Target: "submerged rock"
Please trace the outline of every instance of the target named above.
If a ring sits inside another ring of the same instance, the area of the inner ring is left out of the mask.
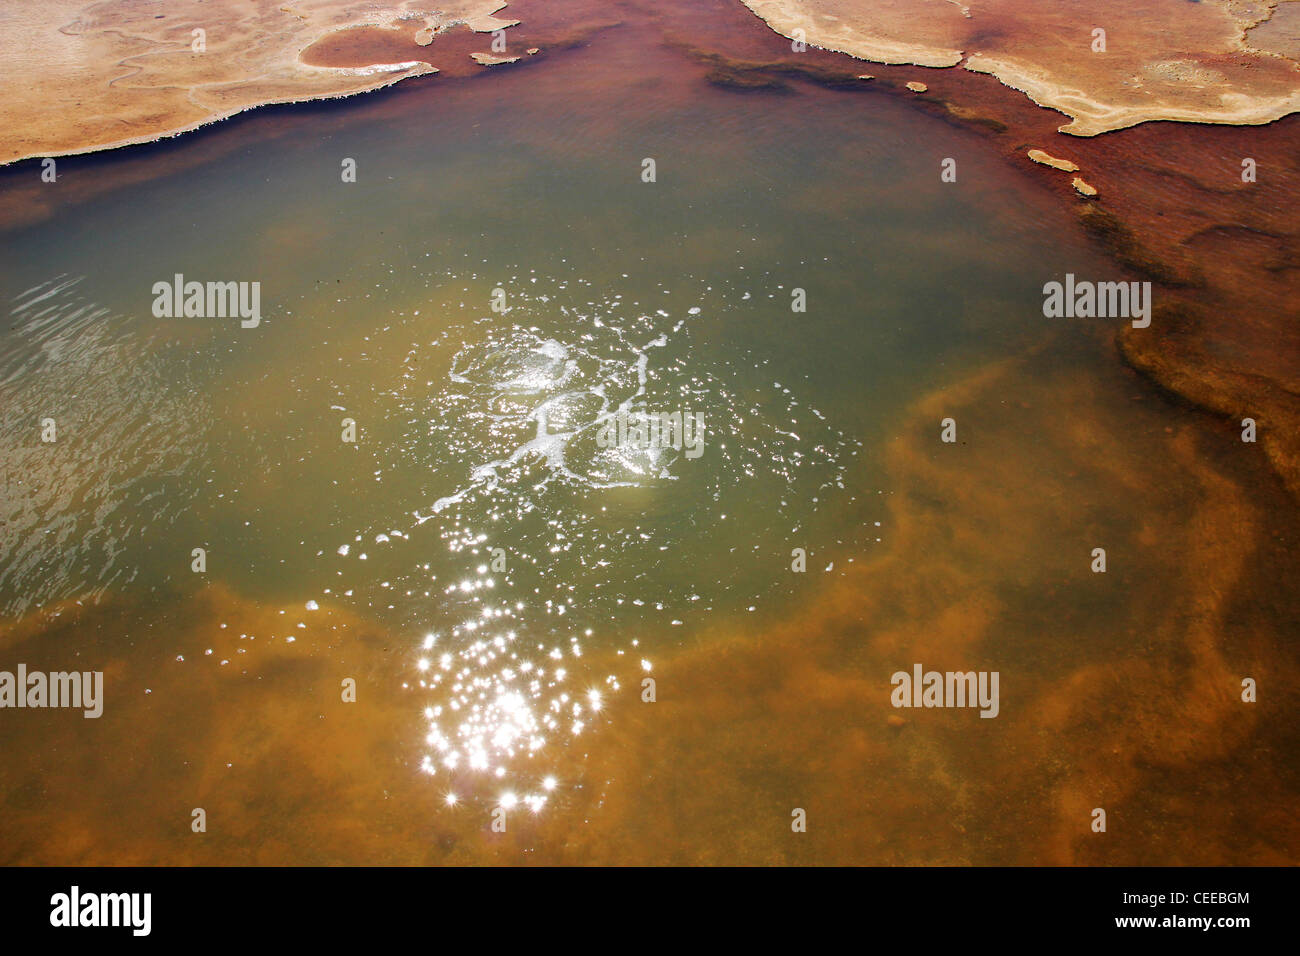
[[[1054,157],[1042,150],[1036,149],[1030,149],[1027,154],[1032,161],[1060,170],[1071,172],[1077,171],[1080,167],[1071,161]]]
[[[491,66],[512,63],[520,59],[518,56],[501,56],[489,53],[473,52],[470,55],[475,61],[484,66]]]

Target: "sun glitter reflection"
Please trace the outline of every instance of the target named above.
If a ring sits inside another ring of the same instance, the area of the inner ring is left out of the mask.
[[[485,568],[479,568],[479,580],[450,585],[459,599],[471,594],[472,607],[461,609],[462,619],[445,636],[429,632],[414,655],[418,687],[433,694],[423,713],[428,725],[421,768],[427,774],[459,774],[458,781],[475,772],[489,779],[521,781],[530,776],[536,783],[525,792],[509,789],[496,794],[481,793],[507,810],[519,805],[539,814],[558,785],[554,774],[531,777],[535,770],[523,763],[539,756],[548,743],[580,734],[605,704],[605,690],[571,688],[569,670],[583,653],[582,638],[549,631],[550,644],[523,639],[521,622],[528,606],[523,602],[497,602],[484,593]],[[444,800],[449,808],[463,801],[463,788],[458,784],[458,793],[448,792]],[[609,692],[618,690],[618,680],[610,674],[605,681]],[[592,635],[590,627],[582,632],[584,638]]]
[[[403,687],[419,694],[423,720],[415,739],[420,770],[439,779],[438,800],[453,792],[448,807],[498,803],[506,792],[535,813],[565,790],[550,776],[580,736],[583,743],[615,713],[619,682],[599,660],[643,686],[652,665],[639,646],[728,607],[754,606],[769,584],[740,569],[729,529],[740,509],[754,542],[806,529],[807,510],[845,490],[846,469],[858,446],[779,378],[766,376],[770,357],[749,349],[716,351],[719,324],[744,310],[750,291],[689,278],[689,308],[677,308],[683,289],[597,290],[590,281],[561,277],[543,288],[531,271],[512,276],[510,317],[472,313],[478,275],[440,277],[437,321],[402,310],[392,317],[387,345],[366,358],[376,391],[359,399],[345,382],[331,383],[338,409],[371,398],[392,455],[368,478],[392,480],[415,505],[408,512],[378,515],[327,547],[346,598],[396,618],[398,628],[418,627]],[[676,447],[657,448],[655,456],[630,439],[611,447],[600,439],[604,426],[619,413],[634,417],[674,413],[707,415],[708,449],[694,459]],[[690,553],[696,571],[687,582],[670,557]],[[766,506],[744,512],[745,503],[762,500]]]

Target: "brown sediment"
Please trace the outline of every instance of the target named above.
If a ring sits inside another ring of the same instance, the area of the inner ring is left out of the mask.
[[[751,71],[716,68],[708,72],[705,77],[708,82],[721,87],[742,91],[760,90],[777,92],[790,90],[789,84],[761,70]]]
[[[1219,336],[1210,332],[1211,316],[1205,308],[1182,300],[1159,306],[1151,323],[1161,334],[1143,337],[1128,329],[1119,336],[1124,359],[1174,393],[1227,418],[1230,427],[1242,430],[1248,418],[1257,425],[1257,439],[1271,465],[1294,497],[1300,498],[1300,461],[1296,437],[1300,432],[1300,398],[1292,382],[1285,381],[1235,362],[1226,362],[1214,352]]]
[[[920,400],[888,448],[888,550],[868,564],[809,580],[802,611],[756,636],[725,620],[684,650],[653,652],[656,701],[642,702],[637,672],[593,652],[592,674],[621,665],[624,684],[581,745],[554,749],[523,780],[552,772],[561,783],[539,815],[516,810],[504,835],[489,830],[498,783],[420,771],[423,697],[409,690],[412,640],[344,610],[265,607],[215,586],[155,611],[120,597],[0,629],[6,659],[45,669],[95,665],[106,672],[105,716],[91,722],[72,712],[8,711],[0,735],[23,737],[0,768],[0,842],[6,863],[69,864],[489,863],[1288,864],[1300,847],[1296,784],[1274,761],[1295,749],[1296,664],[1287,648],[1287,584],[1298,570],[1285,542],[1300,530],[1279,489],[1258,489],[1228,437],[1175,418],[1121,365],[1100,383],[1073,363],[1078,344],[1059,343],[979,371]],[[1001,714],[986,721],[973,709],[893,709],[890,676],[919,662],[931,670],[999,670]],[[1245,676],[1268,690],[1252,705],[1239,698]],[[1109,572],[1090,573],[1092,547],[1107,547]],[[939,420],[956,418],[959,443],[939,441]],[[1094,807],[1108,811],[1107,834],[1090,831]],[[207,833],[190,831],[193,807],[207,811]],[[808,812],[807,833],[791,832],[793,809]],[[357,680],[357,703],[341,701],[345,677]],[[1121,519],[1104,502],[1126,501]]]
[[[1008,128],[1006,124],[997,118],[958,104],[943,100],[941,104],[949,116],[957,120],[962,124],[968,126],[977,126],[998,133],[1006,132]]]
[[[382,677],[397,674],[396,648],[381,629],[333,608],[282,614],[214,586],[162,612],[116,597],[97,607],[63,606],[51,621],[19,623],[0,635],[6,658],[46,669],[85,667],[92,656],[104,673],[104,716],[88,721],[75,712],[7,711],[3,731],[47,744],[11,748],[0,781],[8,802],[0,824],[5,861],[119,864],[201,860],[261,863],[307,858],[321,862],[367,859],[368,827],[335,811],[379,794],[389,776],[399,777],[410,755],[403,747],[412,740],[396,714],[403,697]],[[206,810],[209,832],[198,835],[190,829],[193,808]],[[342,680],[356,680],[357,704],[343,703]],[[281,823],[289,814],[299,821],[305,839],[295,839]],[[42,834],[36,825],[41,819],[58,819],[58,834]],[[312,851],[305,845],[319,839],[328,842]]]
[[[422,43],[459,22],[480,33],[511,26],[517,22],[491,16],[506,5],[500,0],[452,0],[437,13],[419,13],[408,3],[361,7],[346,0],[303,0],[287,7],[274,0],[247,3],[183,1],[169,4],[161,14],[130,4],[57,0],[8,16],[2,41],[6,54],[6,86],[0,101],[0,122],[7,134],[0,164],[36,157],[78,154],[141,143],[186,132],[259,106],[335,98],[379,89],[404,79],[436,72]]]
[[[718,634],[678,657],[656,662],[658,703],[619,702],[610,731],[618,746],[594,747],[588,777],[612,781],[590,826],[571,836],[573,858],[613,861],[626,846],[612,834],[650,831],[649,860],[664,863],[1067,864],[1289,862],[1300,845],[1300,825],[1275,809],[1295,804],[1295,783],[1270,770],[1269,748],[1295,746],[1285,715],[1295,700],[1282,617],[1265,624],[1284,598],[1270,589],[1293,573],[1295,560],[1271,522],[1295,523],[1281,496],[1250,490],[1251,472],[1218,462],[1223,444],[1192,425],[1170,429],[1155,409],[1133,404],[1142,387],[1121,372],[1100,384],[1073,370],[1063,349],[1004,364],[927,397],[889,451],[893,545],[887,556],[811,594],[803,614],[763,636]],[[915,661],[938,670],[1000,669],[1004,709],[994,721],[970,711],[893,710],[888,676]],[[1104,537],[1123,589],[1145,581],[1161,592],[1132,602],[1111,600],[1118,579],[1089,572],[1087,552]],[[1283,694],[1266,709],[1240,701],[1241,678],[1267,672]],[[1106,527],[1099,501],[1123,499],[1146,517],[1134,528]],[[951,414],[967,437],[955,447],[938,442],[939,420]],[[1091,811],[1100,805],[1110,814],[1109,836],[1090,832]],[[789,814],[798,806],[810,814],[807,834],[792,834]],[[1026,434],[1034,434],[1033,468],[1025,469]],[[1219,811],[1226,803],[1243,809],[1231,822]]]
[[[823,63],[797,59],[764,60],[743,58],[712,51],[681,39],[669,38],[668,45],[697,61],[710,67],[705,76],[706,80],[717,85],[742,89],[789,90],[788,80],[804,80],[831,88],[847,89],[860,87],[862,77],[852,71]]]
[[[1203,278],[1194,271],[1179,272],[1163,259],[1158,257],[1106,206],[1089,205],[1080,207],[1079,215],[1082,226],[1123,267],[1143,278],[1157,282],[1166,287],[1186,287],[1203,285]]]
[[[95,606],[70,601],[39,616],[0,626],[0,646],[7,661],[26,661],[33,670],[94,669],[104,672],[103,715],[88,721],[76,710],[6,710],[0,733],[8,757],[0,767],[0,860],[6,863],[110,865],[190,863],[273,865],[296,862],[322,865],[529,862],[512,854],[512,842],[529,833],[531,814],[522,809],[511,818],[510,841],[490,834],[488,815],[502,784],[477,772],[428,774],[420,768],[428,727],[413,658],[414,640],[340,607],[275,607],[213,585],[183,599],[150,605],[118,594]],[[569,763],[562,778],[575,796],[555,795],[559,818],[572,827],[580,818],[563,810],[583,801],[579,765]],[[506,784],[531,789],[553,765],[547,762]],[[191,830],[196,807],[206,812],[206,832]],[[344,700],[344,680],[355,681],[354,701]],[[462,806],[446,805],[449,790],[461,796]]]
[[[963,65],[966,70],[990,74],[1037,103],[1072,117],[1061,131],[1085,137],[1154,120],[1239,124],[1263,124],[1300,110],[1300,55],[1288,29],[1296,20],[1291,3],[1241,3],[1236,0],[1210,0],[1190,5],[1180,0],[1158,0],[1140,7],[1114,0],[1081,7],[1007,0],[974,0],[966,7],[938,0],[740,0],[778,33],[874,62],[940,67]]]

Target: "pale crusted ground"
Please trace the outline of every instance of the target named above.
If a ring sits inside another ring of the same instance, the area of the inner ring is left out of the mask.
[[[349,0],[170,0],[165,4],[146,0],[48,0],[0,7],[0,62],[4,62],[4,84],[0,92],[1,164],[32,157],[90,152],[178,134],[257,106],[343,96],[368,91],[436,70],[429,60],[431,47],[411,42],[410,55],[399,62],[342,68],[306,65],[300,54],[314,43],[341,30],[362,26],[396,30],[419,23],[425,42],[450,26],[462,24],[484,33],[514,24],[491,16],[505,6],[504,0],[439,0],[437,13],[407,2],[372,3]],[[195,51],[196,30],[203,30],[204,51]]]
[[[1086,136],[1156,120],[1243,124],[1267,123],[1300,109],[1300,2],[1289,0],[1149,0],[1139,5],[1113,0],[881,0],[741,0],[777,32],[795,38],[799,30],[808,43],[874,61],[936,67],[963,65],[968,70],[991,74],[1041,105],[1060,111],[1073,119],[1061,131]],[[1094,50],[1094,30],[1105,30],[1105,53]]]

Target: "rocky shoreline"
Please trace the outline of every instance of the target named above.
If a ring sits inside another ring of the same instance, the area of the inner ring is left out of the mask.
[[[140,144],[186,133],[261,106],[341,98],[380,89],[409,78],[438,72],[438,36],[455,27],[486,34],[518,23],[492,16],[506,6],[504,0],[449,0],[432,14],[404,2],[382,7],[363,7],[345,0],[301,0],[291,5],[265,0],[243,5],[182,0],[168,3],[161,14],[127,3],[56,0],[0,14],[0,48],[6,53],[6,88],[0,99],[0,123],[7,132],[0,165],[41,157],[76,155]],[[313,47],[357,30],[378,31],[401,40],[385,60],[332,65],[310,62]]]
[[[1262,456],[1295,499],[1300,499],[1300,335],[1293,308],[1300,295],[1300,241],[1290,215],[1300,176],[1292,158],[1300,139],[1300,89],[1300,49],[1266,26],[1300,19],[1300,3],[1165,2],[1138,10],[1107,1],[1089,12],[1110,31],[1069,20],[1052,7],[1004,0],[978,0],[961,9],[945,0],[741,0],[774,31],[818,47],[885,64],[938,67],[922,101],[946,117],[997,134],[1008,160],[1088,173],[1053,184],[1065,200],[1079,204],[1080,224],[1125,270],[1156,282],[1158,303],[1150,329],[1120,328],[1117,341],[1123,360],[1173,395],[1215,415],[1226,431],[1240,431],[1246,418],[1256,423]],[[969,80],[983,73],[1072,119],[1064,127],[1026,101],[1023,106]],[[1081,163],[1053,157],[1061,133],[1072,134],[1069,150]],[[921,51],[910,56],[890,41],[904,35]]]

